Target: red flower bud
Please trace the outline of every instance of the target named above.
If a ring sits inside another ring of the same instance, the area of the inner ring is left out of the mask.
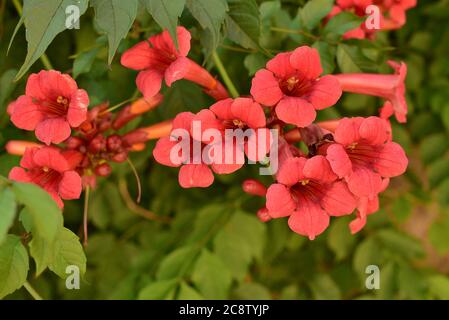
[[[110,165],[106,163],[102,163],[104,164],[98,165],[95,169],[95,174],[99,176],[105,177],[110,175],[112,171],[112,169]]]
[[[120,163],[126,161],[128,157],[128,153],[125,151],[118,153],[111,157],[111,160],[115,162]]]
[[[94,138],[93,138],[89,144],[88,149],[91,153],[95,154],[105,149],[106,149],[106,140],[103,135],[98,135]]]
[[[66,140],[65,144],[67,149],[73,149],[71,150],[78,149],[83,143],[84,145],[84,141],[80,138],[76,137],[70,137]]]
[[[260,181],[252,179],[249,179],[244,181],[242,185],[243,191],[247,193],[252,195],[264,197],[266,194],[267,190],[266,188]]]
[[[273,218],[269,215],[268,209],[266,208],[260,208],[257,213],[257,217],[258,217],[260,221],[265,222],[269,221]]]
[[[120,136],[118,135],[112,135],[107,138],[107,147],[108,151],[115,152],[116,152],[121,148],[122,144],[122,140]]]

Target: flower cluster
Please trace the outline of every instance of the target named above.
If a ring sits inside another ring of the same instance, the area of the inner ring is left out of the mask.
[[[418,0],[336,0],[336,3],[328,17],[328,19],[344,11],[351,12],[361,17],[366,17],[374,12],[369,10],[370,6],[376,6],[379,12],[379,29],[368,27],[365,21],[358,27],[345,33],[344,38],[347,39],[358,39],[373,38],[378,30],[393,30],[401,28],[406,22],[406,11],[416,6]]]
[[[346,74],[324,75],[318,51],[308,46],[301,46],[289,52],[279,53],[257,72],[253,78],[249,96],[230,98],[222,85],[206,70],[187,57],[190,47],[190,34],[184,27],[177,27],[178,48],[166,30],[137,44],[124,53],[121,60],[123,66],[139,71],[135,82],[143,97],[124,107],[117,113],[113,113],[106,102],[88,110],[89,98],[70,76],[54,71],[42,71],[29,77],[25,94],[9,105],[8,111],[14,124],[21,129],[34,130],[38,139],[46,145],[24,142],[10,141],[7,146],[9,152],[23,155],[20,165],[10,172],[10,179],[34,183],[48,191],[59,205],[63,206],[62,199],[78,199],[83,186],[95,187],[97,175],[104,177],[111,174],[111,162],[121,163],[127,160],[130,152],[143,150],[147,140],[159,139],[153,151],[154,160],[166,166],[179,168],[179,183],[183,188],[208,187],[214,182],[214,174],[230,174],[242,168],[245,163],[268,163],[273,182],[269,187],[254,179],[244,181],[243,190],[249,194],[266,198],[266,205],[256,213],[262,222],[277,218],[287,217],[290,228],[295,232],[313,239],[327,228],[331,217],[350,215],[356,210],[356,217],[350,224],[351,232],[358,232],[366,224],[367,216],[378,210],[379,202],[378,195],[387,188],[390,179],[404,173],[409,162],[401,146],[393,141],[389,119],[393,114],[399,122],[406,122],[407,108],[404,83],[407,71],[405,63],[389,62],[395,74]],[[182,112],[173,119],[123,134],[118,133],[128,122],[159,105],[163,98],[160,92],[163,79],[168,86],[180,79],[189,80],[201,86],[205,92],[216,100],[214,104],[196,113]],[[335,105],[344,92],[376,96],[384,100],[379,116],[346,118],[316,123],[317,112]],[[374,1],[338,1],[339,6],[369,4]],[[384,1],[384,7],[392,18],[398,9]],[[308,147],[306,152],[295,144],[300,140]],[[407,1],[389,1],[401,4]]]

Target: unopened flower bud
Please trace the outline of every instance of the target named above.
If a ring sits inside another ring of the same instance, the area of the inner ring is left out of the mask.
[[[112,171],[112,169],[110,165],[106,163],[102,163],[104,164],[98,165],[95,169],[95,174],[99,176],[105,177],[110,175]]]
[[[267,190],[265,186],[259,181],[254,179],[249,179],[244,181],[242,185],[243,191],[249,194],[257,196],[264,197],[266,194]]]
[[[269,221],[273,218],[269,215],[268,209],[266,208],[260,208],[257,213],[257,217],[258,217],[260,221],[265,222]]]

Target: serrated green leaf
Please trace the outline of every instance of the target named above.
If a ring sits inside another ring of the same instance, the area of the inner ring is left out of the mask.
[[[196,262],[192,276],[192,280],[195,285],[200,291],[205,298],[210,299],[225,299],[229,290],[232,281],[232,277],[230,272],[226,265],[221,260],[218,256],[204,249]]]
[[[177,284],[177,280],[163,280],[151,283],[145,287],[139,292],[138,299],[141,300],[158,300],[167,299],[170,295],[170,294],[175,288]]]
[[[20,288],[26,281],[29,268],[29,261],[28,254],[19,237],[10,234],[0,246],[0,299]]]
[[[383,229],[378,232],[376,236],[378,237],[384,247],[390,249],[395,253],[409,258],[415,258],[420,257],[424,255],[424,250],[421,243],[417,240],[412,238],[411,237],[392,229]]]
[[[339,44],[337,48],[337,61],[339,67],[343,73],[354,73],[365,72],[371,70],[375,68],[375,64],[364,55],[361,49],[357,46],[343,44]]]
[[[184,282],[182,282],[180,286],[179,295],[178,293],[177,299],[180,300],[204,300],[204,297],[193,288],[188,285]]]
[[[156,277],[159,280],[164,280],[176,278],[184,275],[185,272],[187,272],[197,255],[198,251],[195,247],[191,246],[187,246],[179,248],[168,255],[161,262],[157,272]]]
[[[252,53],[247,55],[244,60],[244,64],[249,73],[250,76],[254,75],[256,72],[262,68],[264,68],[268,60],[267,57],[262,54],[258,52],[254,53]]]
[[[260,49],[259,41],[261,24],[260,26],[260,15],[256,0],[228,0],[229,10],[226,20],[227,31],[227,35],[231,40],[245,48]]]
[[[310,284],[311,289],[315,299],[322,300],[337,300],[341,299],[341,294],[340,290],[336,284],[330,276],[326,274],[320,274],[322,275],[315,276],[312,280]]]
[[[48,267],[52,271],[62,278],[66,278],[69,274],[66,274],[66,270],[67,266],[73,265],[78,267],[80,271],[80,275],[83,276],[86,271],[86,257],[83,250],[82,246],[77,235],[67,228],[63,228],[59,233],[53,245],[51,257]]]
[[[178,46],[178,42],[176,29],[178,22],[178,17],[181,16],[185,6],[185,0],[172,0],[168,1],[164,0],[145,0],[146,7],[149,12],[152,16],[155,21],[160,25],[162,29],[167,29],[175,43],[176,47]]]
[[[300,12],[303,24],[310,30],[316,27],[322,19],[328,15],[332,9],[334,2],[333,0],[312,0],[307,2]]]
[[[352,13],[348,12],[342,12],[331,18],[324,28],[323,31],[324,37],[331,40],[335,40],[342,36],[347,32],[356,28],[359,27],[363,20],[363,19]]]
[[[26,37],[28,45],[27,55],[24,63],[16,76],[16,80],[20,79],[28,70],[31,66],[45,51],[56,35],[65,30],[67,21],[66,8],[71,5],[76,6],[79,10],[80,15],[84,14],[88,6],[88,0],[25,0],[23,8],[24,23],[26,28]]]
[[[339,219],[333,222],[330,228],[327,240],[328,245],[335,254],[337,260],[341,260],[347,257],[350,253],[356,242],[356,237],[350,233],[348,226],[348,221],[345,219]]]
[[[137,14],[138,0],[130,0],[126,1],[118,0],[91,0],[90,3],[93,8],[94,6],[95,14],[95,21],[101,31],[107,34],[109,44],[108,59],[108,64],[111,64],[114,56],[119,46],[121,40],[126,37],[135,19]]]
[[[33,237],[33,239],[29,242],[30,254],[33,258],[36,264],[36,276],[38,276],[48,267],[52,257],[53,244],[49,244],[46,240],[38,237]]]
[[[35,235],[44,239],[50,243],[52,243],[60,231],[63,225],[63,221],[62,214],[56,203],[47,192],[36,185],[25,183],[14,182],[12,189],[14,191],[17,201],[27,207],[27,211],[30,215],[32,220],[32,231]]]
[[[90,71],[94,61],[97,55],[100,50],[99,48],[96,48],[91,50],[80,53],[75,59],[73,65],[73,76],[75,79],[80,75],[84,73],[88,73]]]
[[[4,241],[7,235],[9,229],[13,224],[16,212],[16,206],[14,193],[12,192],[10,188],[5,188],[2,190],[0,190],[0,206],[1,210],[0,217],[0,245]]]
[[[320,55],[321,64],[323,68],[324,74],[330,74],[334,71],[335,67],[335,47],[331,46],[327,43],[323,41],[316,41],[312,46],[312,47],[317,49]]]
[[[218,42],[220,38],[220,33],[221,27],[224,21],[228,7],[226,2],[222,0],[186,0],[186,6],[189,10],[195,19],[199,22],[203,29],[208,30],[210,34],[212,43],[210,50],[218,46]]]
[[[214,240],[214,250],[231,271],[234,278],[238,280],[243,279],[247,272],[249,265],[254,258],[261,258],[265,243],[265,237],[266,231],[265,226],[255,217],[238,211],[217,235]]]
[[[15,88],[17,84],[13,81],[17,72],[18,71],[14,69],[10,69],[6,71],[5,71],[0,78],[0,114],[3,114],[4,110],[5,110],[6,104],[5,104],[10,97],[11,94]]]

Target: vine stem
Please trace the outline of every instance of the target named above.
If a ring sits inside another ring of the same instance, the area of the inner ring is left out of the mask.
[[[89,203],[90,187],[88,186],[86,186],[84,198],[83,223],[84,237],[83,242],[84,246],[86,246],[88,242],[88,209]]]
[[[216,52],[215,50],[212,54],[212,58],[224,82],[232,97],[235,98],[239,97],[240,95],[229,76],[220,58]]]
[[[44,300],[39,294],[31,285],[28,281],[26,281],[23,286],[28,292],[35,300]]]
[[[40,59],[46,70],[52,70],[54,69],[46,53],[43,53],[40,57]],[[16,9],[16,10],[20,17],[23,13],[23,8],[19,0],[12,0],[13,4]]]

